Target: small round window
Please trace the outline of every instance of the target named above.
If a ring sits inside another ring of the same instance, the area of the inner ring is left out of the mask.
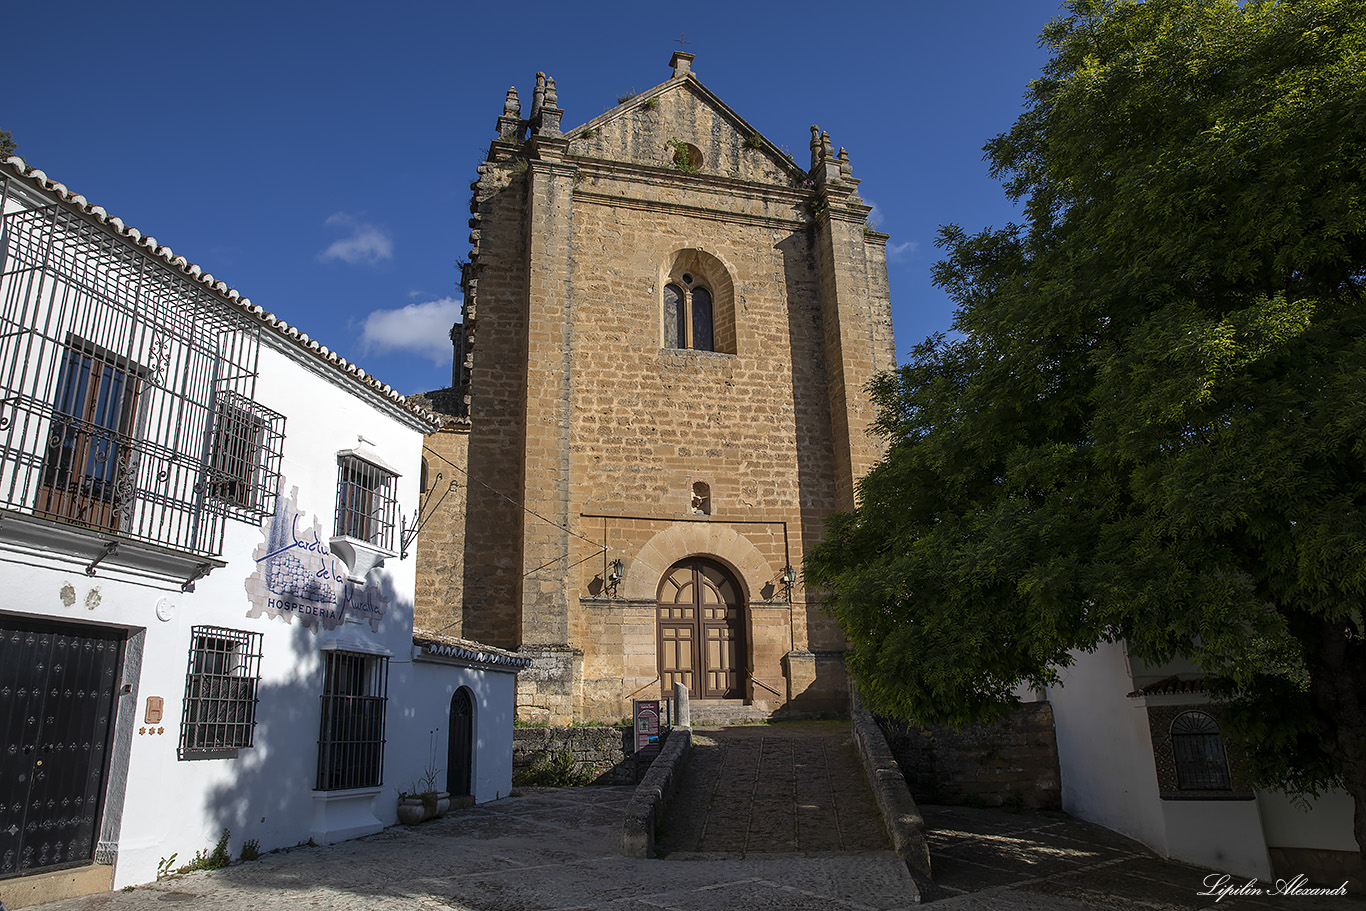
[[[676,169],[691,172],[699,170],[703,163],[702,153],[698,147],[692,144],[678,140],[671,140],[668,144],[668,156],[671,163]]]

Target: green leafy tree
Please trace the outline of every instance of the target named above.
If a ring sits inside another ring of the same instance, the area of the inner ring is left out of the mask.
[[[10,132],[5,130],[0,130],[0,160],[3,160],[15,154],[16,147]]]
[[[967,723],[1008,711],[1017,684],[1052,684],[1075,651],[1118,640],[1150,664],[1185,655],[1217,681],[1227,720],[1259,782],[1305,793],[1340,783],[1356,799],[1356,840],[1366,849],[1366,341],[1366,2],[1362,0],[1076,0],[1042,35],[1053,54],[1014,127],[985,148],[993,173],[1024,206],[1025,224],[970,235],[955,226],[942,230],[935,280],[958,302],[953,338],[929,338],[905,365],[872,385],[887,456],[862,482],[860,507],[831,521],[825,540],[806,560],[807,583],[822,588],[851,641],[848,663],[871,708],[924,722]]]

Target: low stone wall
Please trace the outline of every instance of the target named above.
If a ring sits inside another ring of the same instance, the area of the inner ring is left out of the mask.
[[[851,693],[850,718],[855,742],[869,784],[896,854],[906,865],[918,887],[932,880],[931,860],[925,834],[924,821],[896,761],[892,756],[883,732],[874,719],[859,703],[856,693]]]
[[[590,777],[592,785],[632,785],[637,781],[631,727],[621,727],[539,727],[513,728],[513,779],[532,768],[539,761],[552,762],[565,751],[573,757],[574,772]]]
[[[1023,704],[1014,714],[994,724],[970,726],[958,732],[948,728],[922,728],[878,719],[892,754],[897,761],[914,796],[920,803],[989,806],[1017,806],[1040,809],[1061,809],[1060,776],[1052,710],[1048,701]]]
[[[682,772],[691,751],[692,733],[689,727],[676,727],[669,731],[660,752],[636,790],[624,816],[620,853],[626,857],[646,858],[655,857],[655,838],[656,830],[676,792]]]

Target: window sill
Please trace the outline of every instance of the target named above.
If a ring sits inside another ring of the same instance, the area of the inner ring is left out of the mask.
[[[676,358],[715,359],[727,360],[737,358],[736,354],[716,351],[687,348],[676,348],[662,347],[658,350],[662,356]]]
[[[113,533],[10,511],[0,511],[0,542],[16,545],[28,554],[36,553],[61,562],[83,565],[87,575],[94,576],[105,570],[122,571],[132,576],[151,577],[166,582],[178,583],[184,591],[194,591],[194,581],[228,564],[225,560],[177,551],[144,542],[131,540]]]
[[[311,796],[315,799],[349,799],[365,797],[374,797],[383,791],[383,785],[328,790],[314,789]]]
[[[177,750],[177,761],[193,761],[237,759],[241,751],[251,747],[242,747],[238,748],[209,749],[195,750]]]
[[[1158,793],[1161,800],[1185,801],[1246,801],[1255,799],[1255,795],[1252,791],[1238,790],[1195,790],[1173,791],[1162,790]]]

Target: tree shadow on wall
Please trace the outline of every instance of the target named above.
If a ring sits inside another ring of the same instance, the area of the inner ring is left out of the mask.
[[[292,657],[290,674],[284,679],[264,680],[258,685],[253,746],[236,752],[236,758],[208,758],[189,760],[199,763],[228,762],[231,778],[206,789],[206,810],[213,820],[212,843],[224,829],[230,833],[229,849],[234,857],[240,856],[243,843],[254,840],[263,851],[306,843],[308,826],[299,823],[311,819],[311,793],[316,783],[321,681],[318,635],[301,622],[293,622],[289,642]],[[265,648],[280,648],[285,639],[267,636]]]

